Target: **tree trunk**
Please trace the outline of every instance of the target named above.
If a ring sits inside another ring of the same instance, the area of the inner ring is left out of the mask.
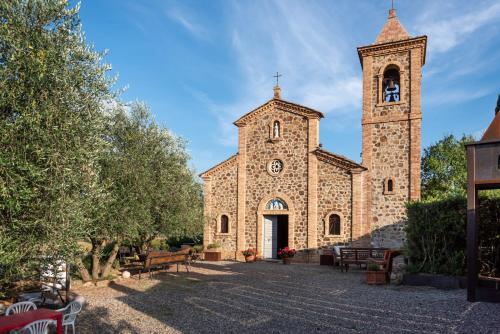
[[[102,276],[103,278],[107,278],[109,275],[111,271],[112,267],[117,255],[119,250],[120,244],[119,242],[115,242],[113,246],[113,248],[107,261],[102,270]]]
[[[92,279],[94,280],[98,280],[101,267],[100,264],[100,258],[104,243],[104,241],[96,241],[92,242]]]
[[[90,281],[91,279],[89,272],[83,263],[81,257],[77,256],[75,260],[76,265],[80,273],[81,277],[84,282]]]

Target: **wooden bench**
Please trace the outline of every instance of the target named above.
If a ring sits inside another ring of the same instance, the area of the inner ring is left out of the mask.
[[[155,268],[161,268],[174,263],[177,265],[177,273],[179,270],[179,264],[184,264],[186,268],[187,272],[189,272],[190,260],[190,255],[191,247],[187,247],[177,252],[151,251],[143,259],[139,274],[139,279],[141,279],[141,274],[146,271],[150,272],[149,273],[150,279],[152,278],[152,274],[151,270]]]
[[[379,262],[384,260],[384,255],[387,248],[340,248],[340,267],[342,272],[344,268],[347,272],[350,264],[356,264],[361,267],[362,264],[366,265],[371,262]]]

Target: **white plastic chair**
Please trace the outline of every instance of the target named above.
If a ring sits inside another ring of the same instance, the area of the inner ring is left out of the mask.
[[[70,325],[72,328],[72,333],[74,334],[76,333],[75,328],[75,322],[77,314],[81,311],[82,307],[81,303],[77,301],[72,301],[65,307],[56,311],[64,313],[63,314],[62,320],[62,324],[65,329],[65,334],[67,334],[67,330]]]
[[[11,314],[14,314],[26,312],[32,310],[36,310],[37,308],[36,304],[30,301],[26,301],[24,302],[20,302],[10,305],[7,309],[5,313],[6,317],[7,316]]]
[[[39,320],[29,324],[22,328],[23,329],[19,332],[21,333],[38,334],[48,334],[50,325],[51,326],[56,326],[56,321],[54,320]]]

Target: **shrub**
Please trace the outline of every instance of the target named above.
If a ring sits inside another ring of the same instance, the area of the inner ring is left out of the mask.
[[[380,266],[378,264],[374,263],[368,263],[367,268],[368,271],[378,271],[380,270]]]
[[[218,242],[214,242],[216,243],[212,243],[207,246],[207,249],[216,249],[221,247],[221,244]]]
[[[150,246],[156,251],[163,250],[168,251],[170,247],[169,246],[167,242],[163,239],[155,239],[150,242]]]
[[[410,260],[410,264],[413,272],[421,272],[450,275],[464,275],[466,271],[466,217],[467,213],[465,197],[453,197],[446,199],[408,203],[407,208],[408,222],[405,229],[407,237],[406,250]],[[478,219],[480,255],[480,274],[491,276],[497,274],[500,267],[500,199],[496,198],[480,197],[478,212]]]

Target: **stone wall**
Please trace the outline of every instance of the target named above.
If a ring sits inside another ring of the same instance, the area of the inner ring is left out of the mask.
[[[236,159],[232,162],[213,172],[210,178],[210,194],[208,216],[204,219],[208,220],[210,237],[212,242],[221,242],[224,257],[234,258],[236,247],[237,217],[237,166]],[[229,234],[224,234],[217,230],[217,222],[223,214],[227,215],[229,219]]]
[[[349,242],[351,230],[352,191],[352,187],[351,174],[345,169],[324,161],[319,161],[318,168],[318,220],[317,231],[318,239],[317,243],[319,248],[336,244]],[[327,215],[333,212],[337,213],[341,218],[341,236],[335,236],[325,235],[325,225],[328,224]]]
[[[257,241],[257,210],[260,202],[271,194],[284,194],[294,203],[287,203],[295,208],[294,217],[294,237],[293,244],[296,249],[305,248],[307,239],[307,141],[308,121],[305,117],[275,108],[270,108],[251,120],[245,125],[247,146],[246,147],[246,211],[245,238],[247,247],[256,247]],[[268,163],[273,159],[281,159],[284,164],[284,169],[278,176],[272,176],[267,170]],[[270,125],[275,119],[281,123],[282,139],[270,141]]]

